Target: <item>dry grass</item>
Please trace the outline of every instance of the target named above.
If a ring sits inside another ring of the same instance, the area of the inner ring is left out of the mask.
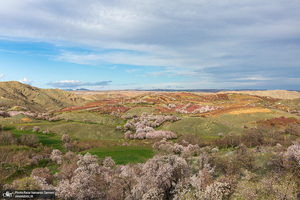
[[[265,97],[269,97],[281,99],[295,99],[300,98],[300,92],[295,91],[277,90],[269,90],[265,91],[229,91],[224,93],[236,93],[245,94],[261,96]],[[225,92],[220,92],[223,93]]]
[[[25,122],[31,122],[32,120],[28,118],[22,118],[21,120]]]
[[[236,115],[243,114],[261,113],[268,113],[272,111],[266,108],[261,108],[253,107],[255,108],[250,108],[242,109],[234,110],[227,113],[228,114]]]

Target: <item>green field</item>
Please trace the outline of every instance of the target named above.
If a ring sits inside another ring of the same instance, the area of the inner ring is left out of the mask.
[[[154,155],[154,151],[153,153],[152,147],[142,146],[112,146],[108,147],[103,147],[90,149],[84,152],[89,152],[94,155],[96,155],[100,158],[111,157],[116,163],[117,164],[121,164],[123,165],[129,163],[140,163],[144,162],[148,159],[153,157]]]
[[[216,138],[218,135],[218,133],[228,134],[229,133],[242,133],[244,129],[243,126],[250,128],[257,126],[257,121],[261,120],[265,120],[273,118],[277,118],[283,116],[293,118],[300,119],[300,117],[293,114],[289,114],[285,112],[277,110],[273,110],[269,113],[262,113],[242,114],[238,115],[226,114],[220,115],[216,117],[208,117],[204,118],[196,117],[185,117],[181,120],[173,123],[168,123],[163,126],[163,130],[168,130],[178,134],[194,134],[198,135],[203,138]]]
[[[135,107],[137,108],[133,108],[127,111],[126,113],[132,113],[130,114],[136,113],[134,114],[140,115],[144,113],[146,113],[144,112],[151,114],[149,113],[155,112],[155,108],[147,107]]]
[[[116,126],[109,125],[93,124],[73,123],[64,123],[66,124],[61,124],[54,126],[49,127],[49,131],[52,132],[62,135],[63,134],[69,134],[72,138],[82,140],[90,140],[111,139],[117,139],[124,138],[124,136],[122,132],[116,130]]]
[[[47,134],[47,135],[40,132],[38,133],[34,133],[31,131],[25,131],[15,130],[11,130],[12,133],[18,138],[20,138],[24,133],[24,135],[35,134],[39,139],[41,144],[45,146],[52,147],[54,149],[58,149],[62,150],[63,149],[62,146],[61,136],[56,134],[52,133]]]
[[[120,125],[124,124],[124,120],[123,120],[119,118],[108,116],[102,116],[102,115],[90,112],[66,112],[59,115],[62,119],[66,119],[67,118],[73,121],[77,121],[81,122],[85,119],[89,122],[102,124],[105,125]]]
[[[204,138],[206,138],[217,137],[219,132],[225,133],[225,134],[231,131],[228,127],[222,124],[215,122],[214,122],[210,119],[195,117],[184,117],[183,119],[176,122],[167,124],[163,128],[166,130],[171,131],[178,134],[195,134],[199,135]]]
[[[73,139],[84,140],[92,140],[113,139],[119,139],[124,138],[124,136],[122,132],[116,130],[116,126],[112,125],[107,125],[97,124],[78,122],[67,122],[63,121],[55,122],[47,122],[47,121],[42,123],[26,124],[21,124],[17,126],[18,131],[23,125],[26,125],[26,130],[31,131],[34,126],[38,126],[43,130],[47,130],[47,129],[51,132],[60,135],[60,137],[64,134],[69,134]]]
[[[293,118],[300,119],[300,117],[299,116],[278,110],[271,110],[271,112],[267,113],[262,113],[242,114],[238,115],[224,114],[219,116],[215,118],[213,118],[213,120],[219,123],[229,122],[230,123],[226,126],[229,128],[233,131],[235,132],[239,132],[243,129],[241,127],[244,125],[250,128],[251,128],[257,125],[256,122],[261,120],[265,120],[274,118],[278,118],[284,116],[288,118]]]

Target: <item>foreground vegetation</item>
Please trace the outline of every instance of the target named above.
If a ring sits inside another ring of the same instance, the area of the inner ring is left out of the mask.
[[[92,101],[81,107],[69,107],[54,112],[40,113],[36,111],[22,111],[8,105],[1,107],[0,116],[0,189],[55,189],[58,198],[63,199],[212,199],[295,199],[300,198],[300,121],[298,100],[291,101],[237,94],[207,95],[200,95],[192,93],[154,93],[130,96],[126,98],[118,93],[94,97]]]

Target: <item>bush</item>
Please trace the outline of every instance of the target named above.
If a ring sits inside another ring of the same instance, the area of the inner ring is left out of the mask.
[[[62,142],[65,143],[70,143],[72,140],[68,134],[63,134],[62,138]]]
[[[103,162],[103,166],[106,167],[111,168],[115,166],[115,164],[114,160],[110,157],[106,157]]]
[[[22,190],[38,190],[42,189],[37,180],[36,180],[32,177],[25,177],[25,178],[17,180],[14,181],[12,185],[9,185],[8,184],[7,189]]]
[[[51,157],[49,158],[53,159],[51,160],[57,163],[58,164],[62,164],[62,154],[58,149],[54,149],[51,154]]]
[[[38,126],[34,126],[32,132],[33,132],[37,133],[40,129],[40,127]]]
[[[49,169],[47,168],[34,168],[36,169],[32,170],[31,175],[31,177],[37,176],[38,177],[45,179],[46,183],[51,184],[53,183],[54,176],[53,175]]]
[[[9,132],[4,132],[0,134],[0,144],[17,144],[17,138],[15,138],[13,134]]]
[[[286,129],[285,131],[290,134],[293,135],[300,136],[300,124],[296,124],[292,123],[293,124],[289,124]]]
[[[29,134],[31,135],[22,135],[20,139],[21,143],[24,145],[31,147],[35,147],[37,146],[39,142],[39,138],[35,135],[33,134]]]

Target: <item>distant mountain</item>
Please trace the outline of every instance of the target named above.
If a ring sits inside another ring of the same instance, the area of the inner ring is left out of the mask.
[[[27,110],[33,111],[37,111],[41,112],[57,110],[61,109],[65,107],[76,106],[80,106],[85,103],[85,99],[73,93],[56,89],[42,89],[38,88],[25,84],[15,81],[10,81],[8,82],[0,82],[0,106],[4,106],[10,108],[18,106],[18,107],[22,107]]]
[[[91,90],[84,88],[81,88],[77,89],[61,89],[64,91],[91,91]]]
[[[76,89],[76,91],[91,91],[89,89],[83,88],[78,88],[80,89]]]

